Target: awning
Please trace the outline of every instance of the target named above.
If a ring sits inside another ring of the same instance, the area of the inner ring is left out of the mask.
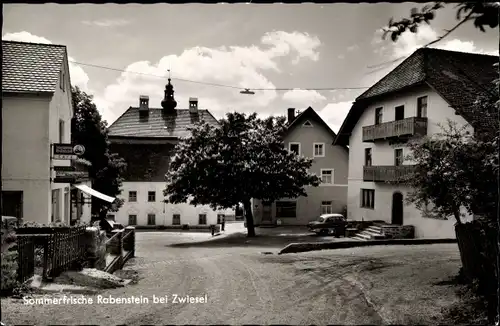
[[[115,201],[116,198],[111,197],[103,194],[91,188],[86,185],[74,185],[74,187],[89,195],[96,197],[103,200],[111,203]]]

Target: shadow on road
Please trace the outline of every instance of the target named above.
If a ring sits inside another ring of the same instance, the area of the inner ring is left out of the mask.
[[[306,235],[302,234],[292,235],[294,234],[284,235],[279,235],[259,234],[255,237],[247,237],[246,233],[242,232],[239,232],[218,238],[214,238],[204,241],[190,242],[178,243],[166,245],[168,247],[181,247],[185,248],[200,247],[239,247],[237,246],[248,247],[254,246],[259,247],[282,247],[291,243],[314,242],[334,241],[332,237],[321,237],[314,234]]]

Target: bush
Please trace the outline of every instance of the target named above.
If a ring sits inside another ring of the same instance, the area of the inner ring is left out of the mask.
[[[46,224],[41,223],[32,221],[28,221],[22,223],[21,227],[29,227],[33,228],[40,227],[70,227],[87,226],[91,226],[90,223],[86,222],[82,222],[80,221],[74,225],[70,225],[64,222],[57,221]],[[98,222],[93,223],[97,223],[98,225]]]
[[[18,265],[17,261],[18,255],[16,248],[16,245],[2,254],[1,261],[1,288],[2,292],[8,291],[13,289],[18,286],[17,277],[17,273]]]

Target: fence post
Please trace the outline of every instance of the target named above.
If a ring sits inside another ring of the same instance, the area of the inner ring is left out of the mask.
[[[44,239],[44,245],[43,268],[43,272],[42,279],[45,281],[47,279],[48,275],[48,260],[49,248],[49,244],[50,236],[45,236]]]
[[[129,233],[126,239],[127,246],[126,244],[125,250],[129,251],[130,253],[129,259],[135,257],[135,227],[131,226],[128,226],[124,229],[129,230]]]

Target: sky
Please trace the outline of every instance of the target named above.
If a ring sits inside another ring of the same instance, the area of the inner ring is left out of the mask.
[[[70,64],[71,83],[94,96],[94,101],[103,117],[110,124],[131,106],[139,106],[139,95],[150,96],[150,107],[160,108],[169,68],[178,108],[188,108],[189,97],[197,97],[200,109],[207,109],[217,118],[222,118],[227,112],[236,111],[247,113],[256,112],[263,117],[271,115],[285,115],[288,108],[295,108],[300,111],[311,106],[336,133],[356,97],[393,69],[401,60],[374,70],[372,66],[409,55],[418,48],[435,39],[457,23],[455,5],[451,4],[439,11],[431,25],[422,26],[416,34],[406,32],[397,43],[381,39],[381,30],[392,17],[399,19],[408,17],[412,7],[420,8],[424,4],[406,3],[397,4],[386,3],[372,4],[154,4],[150,5],[86,4],[4,4],[2,39],[9,40],[67,45]],[[498,55],[498,30],[489,29],[485,34],[474,27],[472,22],[463,25],[433,47],[465,52],[485,53]],[[239,93],[243,88],[256,89],[254,96]],[[221,87],[207,84],[225,85]]]

